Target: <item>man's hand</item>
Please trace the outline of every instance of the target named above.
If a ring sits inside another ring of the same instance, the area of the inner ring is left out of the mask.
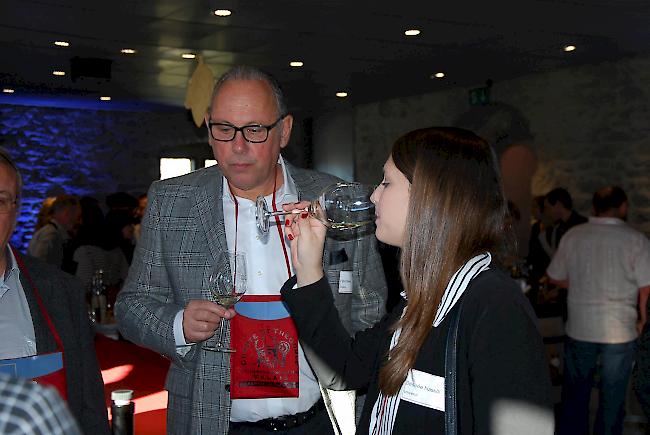
[[[193,343],[205,340],[213,336],[220,324],[221,318],[228,320],[232,318],[236,314],[234,309],[226,309],[212,301],[204,300],[191,300],[187,305],[183,313],[183,331],[185,339],[187,343]]]
[[[638,319],[636,323],[637,336],[638,335],[639,337],[642,333],[645,326],[646,321],[643,319]]]

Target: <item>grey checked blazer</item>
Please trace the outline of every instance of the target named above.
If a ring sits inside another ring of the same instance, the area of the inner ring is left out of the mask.
[[[166,383],[169,394],[167,428],[169,434],[227,434],[230,417],[230,399],[228,390],[230,381],[229,354],[201,350],[201,345],[195,345],[182,357],[176,350],[173,329],[174,316],[192,299],[211,299],[206,284],[210,267],[216,260],[220,251],[227,249],[222,206],[222,175],[217,165],[179,177],[156,182],[150,187],[148,208],[142,223],[142,232],[128,277],[115,306],[120,332],[128,339],[151,349],[172,360]],[[368,328],[381,318],[385,310],[386,284],[374,236],[367,235],[348,239],[327,238],[324,256],[324,269],[333,289],[337,308],[349,333]],[[297,168],[287,164],[287,170],[294,182],[301,200],[315,198],[324,187],[340,180],[330,175]],[[340,270],[353,270],[353,294],[337,294]],[[226,339],[229,339],[229,330],[225,329]]]

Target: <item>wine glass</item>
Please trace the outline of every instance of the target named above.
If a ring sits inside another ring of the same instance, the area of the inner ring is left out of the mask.
[[[351,182],[341,182],[329,186],[324,189],[317,199],[313,200],[306,209],[288,212],[283,210],[275,211],[269,211],[264,196],[258,196],[256,202],[256,223],[260,232],[264,233],[268,232],[270,218],[276,216],[282,216],[306,211],[329,228],[340,230],[347,230],[354,229],[373,222],[375,217],[374,205],[369,199],[374,190],[374,186]]]
[[[217,303],[225,308],[231,308],[239,301],[246,291],[247,286],[246,263],[246,258],[244,253],[227,251],[222,253],[217,262],[211,268],[208,280],[209,289],[214,299]],[[236,351],[224,346],[223,341],[223,333],[225,325],[225,319],[222,317],[220,321],[219,334],[216,346],[213,347],[206,344],[202,347],[207,350],[231,353]]]

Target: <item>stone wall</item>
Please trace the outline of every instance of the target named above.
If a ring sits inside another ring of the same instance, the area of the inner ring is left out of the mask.
[[[440,92],[357,106],[355,113],[356,143],[356,173],[360,182],[377,182],[381,175],[381,168],[395,138],[412,129],[436,125],[469,126],[492,142],[499,141],[497,151],[502,153],[511,145],[529,146],[536,158],[536,168],[530,182],[530,195],[540,195],[557,186],[564,186],[572,193],[577,210],[586,215],[590,214],[592,192],[605,185],[618,184],[626,190],[631,200],[630,223],[650,235],[650,57],[637,57],[614,62],[563,69],[553,72],[530,75],[494,84],[491,90],[492,105],[484,107],[470,107],[466,88],[455,88]],[[528,210],[524,204],[523,212],[525,222]],[[514,186],[519,180],[506,180]],[[484,124],[469,121],[483,120]],[[488,114],[481,118],[481,112]]]
[[[103,201],[106,194],[121,190],[137,194],[145,192],[152,181],[159,178],[159,160],[165,147],[206,141],[203,130],[195,129],[184,112],[160,113],[62,109],[54,108],[5,105],[0,105],[0,145],[10,152],[21,170],[24,182],[23,199],[17,230],[12,241],[16,246],[23,246],[31,236],[35,216],[44,198],[65,192],[80,195],[92,195]]]
[[[163,112],[138,112],[66,109],[9,105],[0,105],[0,146],[6,148],[17,162],[24,179],[23,199],[16,232],[11,240],[15,246],[23,248],[31,237],[36,215],[44,198],[65,192],[81,196],[88,195],[98,198],[102,203],[107,194],[118,191],[126,191],[135,195],[146,192],[152,181],[159,179],[159,158],[165,156],[179,156],[187,153],[202,157],[208,157],[212,154],[207,141],[206,127],[196,128],[185,110]],[[297,164],[303,164],[305,150],[302,145],[287,148],[288,159]],[[293,142],[301,142],[301,129],[299,124],[294,135]]]

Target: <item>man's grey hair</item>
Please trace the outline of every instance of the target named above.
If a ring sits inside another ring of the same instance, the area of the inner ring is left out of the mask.
[[[22,178],[19,170],[17,166],[11,157],[9,153],[5,149],[0,147],[0,164],[4,164],[8,166],[13,169],[16,175],[17,183],[17,189],[16,198],[19,202],[21,196],[22,188]]]
[[[223,74],[217,81],[214,87],[208,109],[208,113],[210,113],[216,96],[220,89],[227,81],[236,80],[259,80],[267,83],[271,88],[275,98],[278,111],[278,116],[284,116],[288,114],[284,94],[278,81],[270,74],[255,67],[244,65],[240,65],[232,68]]]
[[[73,195],[66,194],[58,195],[52,204],[50,209],[50,213],[54,214],[64,210],[70,207],[80,206],[80,202],[78,197]]]

